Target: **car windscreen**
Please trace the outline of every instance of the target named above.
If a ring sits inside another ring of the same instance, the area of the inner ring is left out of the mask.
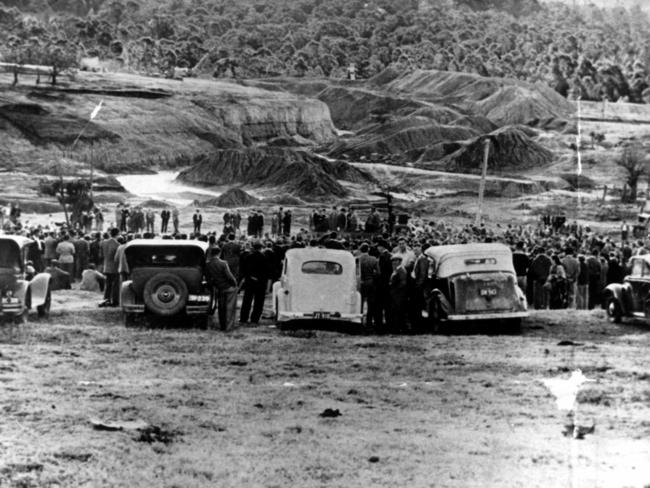
[[[16,272],[20,272],[21,267],[20,256],[16,243],[12,241],[6,240],[8,241],[0,241],[0,268],[10,268]]]
[[[302,264],[301,271],[306,274],[331,275],[341,275],[343,271],[341,264],[335,262],[329,261],[307,261]]]
[[[197,247],[190,246],[186,247],[158,246],[138,246],[125,249],[125,252],[128,264],[131,269],[138,267],[202,267],[205,261],[205,257],[202,249]]]

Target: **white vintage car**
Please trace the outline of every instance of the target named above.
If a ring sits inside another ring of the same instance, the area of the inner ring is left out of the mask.
[[[494,243],[473,243],[430,247],[424,252],[431,262],[430,271],[433,288],[432,297],[429,303],[428,316],[433,321],[495,320],[506,321],[516,328],[524,317],[528,317],[527,304],[524,292],[518,287],[510,248],[502,244]]]
[[[341,250],[314,248],[291,249],[286,252],[281,278],[273,286],[273,308],[277,322],[293,320],[325,320],[346,321],[361,324],[363,317],[361,309],[361,297],[359,292],[355,258],[350,252]]]

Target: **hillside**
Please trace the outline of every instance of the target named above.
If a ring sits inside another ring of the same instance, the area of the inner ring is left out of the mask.
[[[327,106],[318,100],[224,82],[193,79],[182,82],[129,75],[105,75],[80,73],[75,81],[57,87],[25,85],[9,86],[8,79],[0,77],[0,139],[4,150],[0,167],[6,169],[15,167],[50,168],[64,149],[70,158],[81,162],[93,159],[98,168],[111,172],[147,171],[154,167],[176,167],[187,163],[197,156],[219,149],[244,147],[278,137],[299,137],[314,143],[325,143],[334,140],[334,129]],[[90,113],[101,100],[103,107],[97,118],[84,129]],[[84,131],[74,149],[70,149],[72,143]]]

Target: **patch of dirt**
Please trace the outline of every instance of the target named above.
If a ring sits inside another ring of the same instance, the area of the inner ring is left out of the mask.
[[[643,486],[650,477],[646,454],[650,449],[650,406],[648,399],[650,328],[644,321],[610,325],[603,311],[532,311],[518,335],[502,335],[480,326],[446,335],[355,335],[312,328],[296,334],[281,333],[265,319],[260,326],[225,334],[215,330],[124,328],[119,312],[98,309],[89,295],[75,291],[56,292],[50,321],[29,322],[13,342],[0,342],[1,357],[11,359],[15,371],[6,371],[0,403],[0,486],[77,485],[80,468],[92,480],[109,480],[112,486],[150,487],[151,480],[163,479],[184,486],[258,486],[320,486],[333,483],[351,487],[429,486],[433,476],[437,486],[457,488],[479,484],[488,487],[523,485],[533,488],[564,485],[573,473],[580,486],[619,486],[622,479],[631,486]],[[577,367],[591,380],[579,396],[578,426],[597,426],[573,446],[576,458],[570,459],[570,441],[561,434],[568,420],[542,382],[546,378],[568,378]],[[140,419],[153,428],[143,431],[96,431],[86,420],[94,415],[105,419]]]

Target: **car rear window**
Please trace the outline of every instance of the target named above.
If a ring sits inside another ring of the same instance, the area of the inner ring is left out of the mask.
[[[130,268],[141,267],[157,266],[164,267],[201,267],[205,261],[204,253],[200,248],[188,247],[154,246],[128,247],[125,251]]]
[[[342,267],[339,263],[328,261],[308,261],[303,264],[301,269],[303,273],[308,274],[335,275],[341,275],[343,271]]]
[[[15,251],[16,245],[12,242],[4,241],[0,243],[0,267],[5,268],[11,268],[15,270],[20,271],[20,257]]]
[[[483,265],[487,264],[492,265],[496,265],[498,261],[494,258],[473,258],[471,259],[467,259],[464,261],[466,266],[467,264],[468,266],[475,265]]]

